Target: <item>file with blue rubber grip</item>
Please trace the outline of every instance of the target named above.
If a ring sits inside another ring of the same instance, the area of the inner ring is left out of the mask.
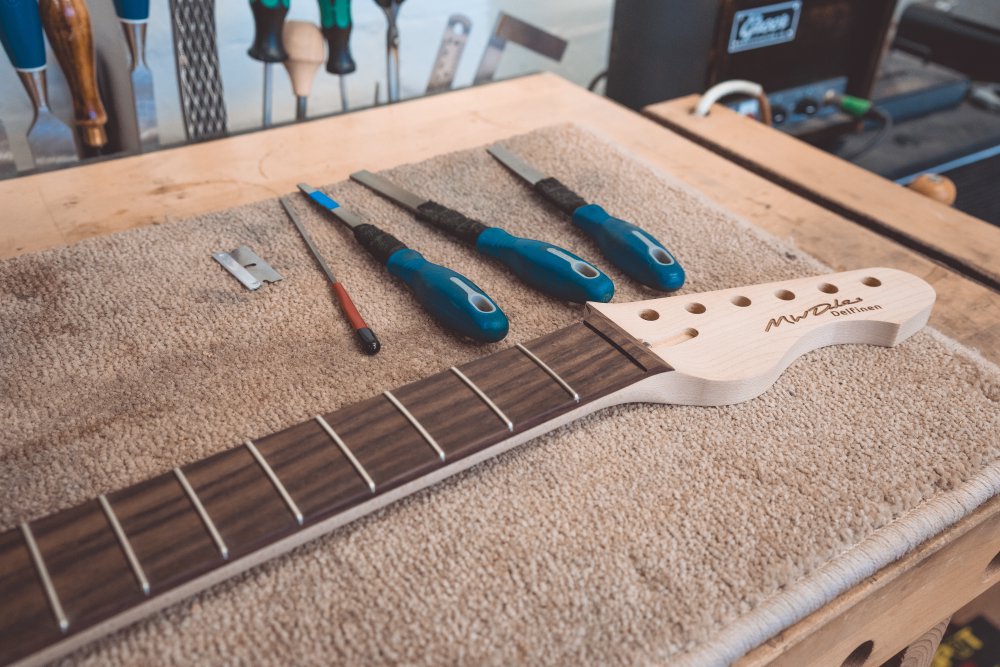
[[[392,235],[363,220],[356,214],[345,209],[326,194],[305,184],[299,184],[299,189],[316,204],[350,227],[359,243],[392,274],[404,282],[422,308],[447,329],[481,342],[497,342],[508,334],[509,324],[507,317],[495,302],[471,280],[448,268],[430,262],[418,252],[408,247]]]
[[[472,246],[479,252],[500,262],[519,278],[537,290],[561,300],[579,303],[588,301],[609,302],[614,294],[614,285],[610,278],[594,266],[567,250],[542,241],[517,237],[498,227],[490,227],[461,213],[408,191],[382,177],[367,171],[360,171],[350,175],[353,179],[410,211],[415,217]]]
[[[597,204],[589,203],[556,179],[546,175],[533,168],[516,155],[499,145],[493,145],[486,150],[506,167],[531,185],[535,191],[570,217],[573,224],[595,241],[607,259],[631,278],[649,287],[664,291],[672,291],[680,288],[685,280],[684,270],[667,248],[648,232],[629,222],[613,217]]]

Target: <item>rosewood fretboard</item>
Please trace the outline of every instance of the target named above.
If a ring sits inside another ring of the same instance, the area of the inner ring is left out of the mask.
[[[343,524],[359,515],[365,503],[501,443],[624,388],[670,367],[596,313],[587,321],[335,411],[135,485],[0,534],[0,665],[27,658],[50,659],[201,588],[294,546],[296,537],[312,536],[320,523],[343,516]]]

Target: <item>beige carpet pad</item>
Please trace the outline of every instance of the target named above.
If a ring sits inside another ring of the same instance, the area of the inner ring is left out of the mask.
[[[822,350],[793,365],[759,400],[723,408],[634,405],[607,409],[468,471],[80,650],[69,661],[80,665],[300,664],[723,664],[808,612],[958,516],[941,513],[939,503],[959,499],[966,513],[1000,487],[1000,374],[935,333],[923,331],[896,349],[856,346]],[[511,319],[511,335],[497,346],[472,345],[441,330],[351,238],[301,199],[296,208],[384,344],[378,357],[363,357],[310,256],[275,200],[0,262],[0,490],[0,529],[64,508],[371,395],[570,324],[581,311],[527,289],[498,265],[416,221],[355,183],[331,185],[327,191],[435,260],[467,274],[498,301]],[[509,139],[509,146],[583,195],[658,235],[688,269],[683,294],[821,273],[824,269],[581,129],[567,125]],[[606,264],[597,248],[482,150],[472,150],[386,171],[402,185],[518,234],[547,239],[599,264],[616,280],[616,302],[656,297]],[[212,261],[209,253],[249,244],[286,278],[250,293]]]

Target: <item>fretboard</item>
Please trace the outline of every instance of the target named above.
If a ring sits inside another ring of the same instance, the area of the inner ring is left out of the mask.
[[[670,370],[666,364],[596,313],[587,321],[317,417],[274,434],[254,439],[208,458],[0,534],[0,663],[48,660],[379,507],[576,416],[647,377]]]

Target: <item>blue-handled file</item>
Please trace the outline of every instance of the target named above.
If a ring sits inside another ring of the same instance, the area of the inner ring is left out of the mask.
[[[595,241],[606,258],[628,276],[649,287],[664,291],[672,291],[680,288],[685,282],[685,272],[671,252],[651,234],[636,225],[609,215],[602,207],[586,201],[556,179],[546,175],[526,163],[518,156],[500,146],[492,146],[486,150],[498,161],[532,186],[534,190],[569,216],[573,224]]]

